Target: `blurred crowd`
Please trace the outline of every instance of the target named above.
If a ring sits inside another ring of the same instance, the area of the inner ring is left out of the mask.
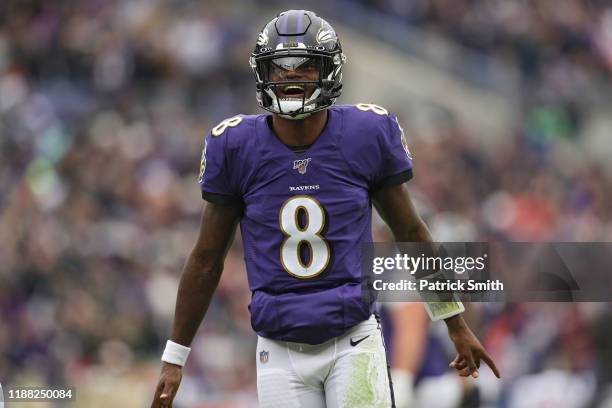
[[[99,367],[112,374],[126,373],[139,363],[154,358],[157,372],[158,355],[169,333],[179,272],[197,232],[201,202],[196,177],[204,138],[209,129],[232,112],[254,110],[253,85],[247,63],[254,28],[243,25],[249,8],[187,2],[66,1],[59,3],[8,1],[0,4],[0,218],[0,382],[30,384],[83,384],[92,368]],[[191,366],[202,380],[195,386],[234,392],[254,383],[250,348],[253,342],[246,305],[249,297],[240,256],[231,257],[207,326],[207,342],[193,356],[207,362]]]
[[[0,383],[74,385],[98,394],[109,378],[130,378],[135,401],[147,400],[157,377],[159,355],[170,330],[180,269],[196,236],[201,205],[197,174],[204,134],[219,121],[238,112],[255,113],[254,84],[246,61],[258,29],[251,15],[260,12],[250,3],[77,0],[58,2],[5,0],[0,5]],[[409,184],[420,211],[438,240],[612,241],[612,195],[610,174],[572,148],[577,129],[572,116],[548,106],[529,109],[520,125],[499,136],[505,140],[492,151],[470,139],[452,113],[442,110],[432,117],[431,126],[411,129],[411,116],[402,117],[415,158],[415,179]],[[446,1],[369,1],[368,7],[387,11],[420,28],[434,28],[450,39],[517,63],[527,80],[548,82],[547,88],[573,99],[579,110],[590,95],[599,98],[612,65],[612,9],[605,10],[602,2],[539,2],[535,9],[522,2]],[[571,393],[605,401],[612,379],[612,315],[605,304],[525,305],[475,305],[473,320],[506,377],[502,385],[484,382],[483,397],[491,406],[536,407],[527,396],[540,393],[533,383],[566,390],[563,381],[579,385]],[[204,400],[251,401],[255,392],[254,343],[247,307],[250,295],[245,278],[239,236],[226,261],[223,279],[193,350],[181,390],[181,403],[191,407]],[[377,239],[386,239],[382,226],[376,229]]]
[[[609,90],[610,72],[612,68],[612,13],[607,0],[569,0],[561,2],[553,0],[460,0],[456,1],[430,0],[399,1],[393,0],[361,0],[360,3],[426,31],[440,34],[465,47],[485,54],[502,62],[515,65],[520,69],[526,90],[531,90],[530,97],[546,89],[553,89],[555,94],[546,96],[578,101],[610,96],[601,91]]]

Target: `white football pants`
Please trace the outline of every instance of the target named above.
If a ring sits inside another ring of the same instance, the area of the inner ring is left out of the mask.
[[[312,345],[274,340],[259,337],[256,356],[258,397],[261,408],[390,408],[392,399],[385,352],[381,330],[373,315],[369,320],[362,322],[343,335],[318,345]]]

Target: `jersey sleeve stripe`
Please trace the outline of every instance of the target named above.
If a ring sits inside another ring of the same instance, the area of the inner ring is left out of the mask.
[[[202,198],[207,201],[216,204],[224,205],[229,206],[241,206],[242,208],[243,204],[242,200],[233,196],[225,194],[214,193],[202,191]]]
[[[390,187],[402,184],[408,181],[413,178],[413,172],[411,168],[407,170],[399,173],[388,177],[382,180],[375,185],[371,187],[371,193],[376,192],[384,188]]]

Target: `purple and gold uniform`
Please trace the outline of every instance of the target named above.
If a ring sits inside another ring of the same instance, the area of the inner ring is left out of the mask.
[[[334,106],[328,109],[328,121],[323,132],[311,146],[300,154],[283,144],[271,130],[271,115],[236,116],[219,123],[206,139],[201,165],[200,184],[203,198],[212,202],[242,206],[243,212],[240,222],[248,280],[252,295],[250,307],[252,326],[259,335],[270,339],[312,344],[318,344],[341,335],[354,326],[368,319],[374,311],[374,304],[364,304],[361,299],[361,244],[371,242],[372,193],[383,187],[403,183],[412,177],[412,163],[402,130],[395,117],[379,106],[367,104]]]

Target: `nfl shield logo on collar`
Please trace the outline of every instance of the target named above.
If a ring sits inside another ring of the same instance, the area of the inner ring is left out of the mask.
[[[297,169],[300,174],[305,174],[309,163],[311,160],[311,158],[305,158],[307,159],[295,160],[293,163],[293,170]]]
[[[264,350],[260,352],[259,355],[260,362],[263,364],[267,363],[269,359],[269,352]]]

